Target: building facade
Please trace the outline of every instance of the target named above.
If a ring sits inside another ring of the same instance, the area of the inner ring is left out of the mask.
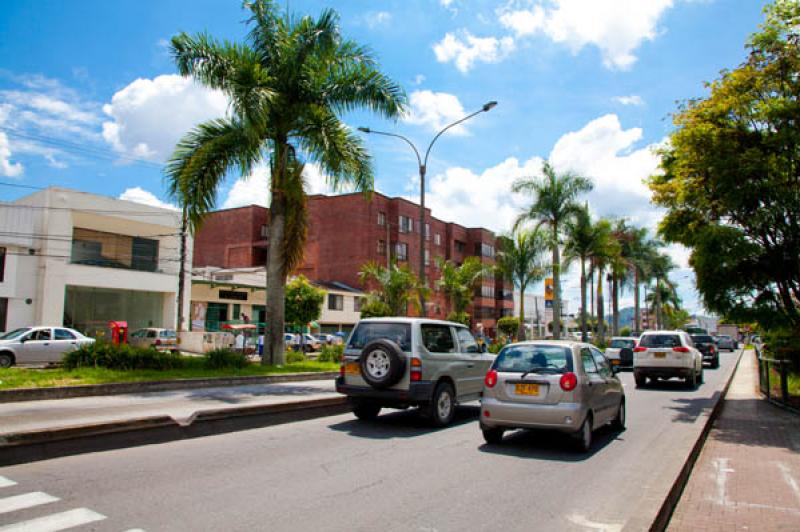
[[[374,262],[386,265],[394,261],[409,267],[418,274],[420,256],[424,252],[426,277],[431,293],[426,305],[427,316],[444,319],[451,311],[448,299],[435,283],[441,276],[436,264],[437,259],[449,260],[460,265],[468,256],[476,256],[485,264],[494,266],[498,240],[492,232],[482,228],[469,228],[437,219],[426,209],[424,227],[419,225],[419,205],[406,199],[374,193],[367,199],[361,192],[334,196],[316,195],[308,197],[309,227],[303,262],[296,271],[319,283],[338,283],[364,291],[374,288],[361,283],[359,272],[365,263]],[[214,266],[225,268],[263,266],[266,259],[268,213],[264,207],[250,206],[242,208],[217,211],[209,214],[195,239],[194,267]],[[510,284],[489,274],[475,292],[470,311],[475,325],[480,322],[486,331],[494,331],[498,317],[513,314],[513,292]],[[420,231],[425,233],[425,247],[420,249]]]
[[[0,280],[0,306],[3,310],[0,328],[5,330],[32,325],[61,325],[75,328],[90,335],[106,330],[108,321],[127,321],[131,329],[150,326],[176,328],[179,251],[179,212],[61,188],[49,188],[9,203],[0,204],[0,247],[3,274]],[[191,238],[187,238],[187,256],[191,257]],[[188,296],[183,311],[188,314]]]

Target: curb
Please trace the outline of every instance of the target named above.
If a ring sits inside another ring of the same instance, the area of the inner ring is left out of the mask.
[[[69,386],[44,388],[30,388],[6,390],[0,390],[0,403],[5,403],[38,400],[44,400],[137,393],[165,391],[214,387],[222,387],[304,381],[333,379],[338,376],[338,372],[306,372],[261,376],[230,377],[168,380]]]
[[[205,410],[196,412],[184,423],[180,423],[169,416],[155,416],[112,422],[72,426],[53,430],[45,429],[0,436],[0,467],[85,453],[111,450],[157,443],[161,443],[263,427],[340,414],[349,410],[345,396],[334,397],[265,405]]]
[[[680,472],[675,480],[649,529],[650,532],[662,532],[666,530],[695,464],[702,450],[714,423],[723,409],[726,396],[738,369],[741,360],[746,351],[742,349],[731,374],[720,394],[719,398],[711,411],[701,432]]]

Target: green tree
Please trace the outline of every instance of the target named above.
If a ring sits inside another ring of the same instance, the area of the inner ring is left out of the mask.
[[[605,338],[607,327],[604,305],[604,294],[603,290],[605,270],[616,260],[620,253],[620,246],[617,240],[613,237],[612,226],[611,222],[606,219],[601,219],[595,225],[595,229],[598,241],[597,246],[592,256],[592,260],[598,277],[597,288],[597,334],[594,340],[602,344],[605,342]]]
[[[667,329],[674,330],[681,329],[687,325],[691,320],[689,312],[684,309],[677,307],[670,307],[665,310],[664,317],[665,321],[664,326]]]
[[[498,331],[508,337],[513,337],[517,335],[520,328],[521,323],[519,318],[511,316],[507,316],[499,319],[497,323],[497,327]],[[525,339],[523,338],[517,337],[521,340]]]
[[[365,303],[362,304],[360,312],[360,318],[385,317],[389,317],[394,315],[388,304],[375,297],[368,297]]]
[[[615,222],[613,229],[613,236],[619,244],[619,253],[612,262],[610,266],[610,271],[612,278],[612,336],[619,336],[619,298],[621,293],[635,284],[635,264],[638,252],[638,239],[642,236],[641,230],[629,225],[623,218]]]
[[[172,38],[171,50],[180,74],[225,93],[230,103],[228,116],[200,124],[181,139],[165,169],[171,194],[185,207],[191,229],[198,227],[204,214],[214,207],[219,186],[231,172],[248,177],[256,163],[269,161],[269,250],[266,267],[267,319],[264,364],[283,362],[284,300],[286,277],[301,260],[307,225],[306,198],[303,181],[304,160],[319,164],[335,189],[351,184],[356,190],[371,191],[374,183],[371,161],[360,139],[340,120],[340,114],[362,108],[390,118],[400,116],[406,98],[401,88],[381,73],[369,51],[341,35],[337,13],[325,9],[318,19],[282,16],[275,3],[269,0],[245,1],[244,6],[249,12],[247,37],[243,44],[217,40],[204,33],[192,36],[182,33]]]
[[[519,228],[510,235],[501,237],[499,248],[496,258],[498,271],[504,278],[511,281],[520,291],[520,311],[516,335],[519,340],[524,340],[526,336],[524,327],[525,317],[525,306],[524,295],[529,285],[543,279],[550,270],[543,255],[547,250],[549,242],[547,235],[540,229],[534,230]]]
[[[679,242],[692,249],[690,261],[706,308],[737,321],[758,321],[767,326],[787,326],[800,329],[800,270],[798,259],[800,240],[800,130],[798,123],[800,105],[800,3],[795,0],[778,0],[765,7],[765,22],[747,43],[748,55],[742,64],[708,85],[709,96],[684,103],[674,117],[676,128],[662,152],[661,174],[650,178],[654,202],[668,210],[659,227],[661,233],[669,242]]]
[[[394,263],[387,267],[375,262],[370,262],[362,266],[359,276],[362,283],[375,285],[377,289],[371,291],[367,303],[367,312],[369,313],[375,310],[382,312],[388,310],[390,316],[407,316],[409,304],[413,305],[419,312],[420,306],[420,297],[424,289],[420,284],[417,276],[406,266],[399,266]],[[365,311],[362,307],[362,316]]]
[[[483,279],[492,273],[492,268],[482,263],[478,257],[471,256],[466,258],[460,266],[438,257],[436,263],[441,275],[436,283],[450,300],[451,306],[451,314],[461,319],[452,319],[461,323],[468,307],[472,303],[474,290],[480,286]]]
[[[580,195],[589,191],[594,187],[589,179],[569,172],[557,173],[549,162],[543,162],[543,178],[523,178],[516,181],[511,189],[517,193],[526,193],[532,196],[533,202],[516,220],[515,228],[527,221],[535,222],[537,227],[544,225],[549,227],[551,236],[552,264],[554,285],[553,312],[555,317],[561,316],[560,257],[560,240],[565,222],[575,216],[581,208],[577,200]],[[553,334],[556,339],[560,338],[560,320],[556,319]]]
[[[663,329],[665,325],[664,315],[665,311],[670,312],[674,309],[680,308],[681,303],[677,293],[676,285],[669,279],[668,274],[675,266],[671,259],[668,255],[660,253],[654,257],[649,266],[649,273],[655,283],[653,290],[646,298],[650,306],[651,311],[655,313],[656,319],[656,329]]]
[[[285,311],[286,323],[300,328],[301,332],[305,332],[307,325],[311,322],[319,319],[321,314],[323,304],[326,292],[314,286],[304,276],[300,275],[289,281],[286,286],[285,297]],[[301,345],[305,344],[303,334],[301,336]]]

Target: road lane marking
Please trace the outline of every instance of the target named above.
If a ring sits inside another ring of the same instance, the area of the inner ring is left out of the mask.
[[[585,517],[577,514],[574,514],[568,517],[568,520],[574,524],[589,530],[597,530],[603,532],[619,532],[623,530],[623,525],[614,523],[603,523],[591,521]]]
[[[13,486],[17,484],[17,483],[5,477],[1,476],[0,477],[0,488]]]
[[[713,501],[722,506],[728,506],[727,487],[728,474],[736,471],[729,467],[729,458],[719,458],[712,461],[716,470],[715,480],[717,487],[717,497]]]
[[[20,522],[6,526],[0,528],[0,532],[55,532],[71,528],[106,519],[106,516],[85,508],[76,509]]]
[[[42,492],[33,492],[0,499],[0,514],[11,512],[57,501],[61,499]]]
[[[800,501],[800,488],[797,482],[791,474],[790,469],[783,463],[777,461],[777,465],[780,470],[784,480],[791,489],[795,496],[799,503]]]

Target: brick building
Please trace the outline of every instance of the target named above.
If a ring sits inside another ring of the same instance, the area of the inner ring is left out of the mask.
[[[347,285],[364,288],[358,277],[358,272],[364,264],[371,261],[388,264],[391,259],[407,265],[418,273],[420,255],[419,236],[421,229],[426,233],[426,277],[432,290],[427,303],[427,316],[444,319],[450,311],[446,296],[436,289],[435,280],[440,277],[435,263],[437,256],[461,264],[467,256],[478,256],[484,264],[494,265],[498,239],[491,231],[481,228],[470,228],[436,219],[427,208],[424,229],[419,227],[419,205],[402,198],[391,198],[375,192],[369,200],[361,192],[334,196],[316,195],[308,198],[310,225],[303,264],[296,271],[312,280],[341,282]],[[267,209],[256,206],[210,212],[195,238],[193,266],[197,267],[212,266],[227,268],[262,266],[266,261]],[[470,312],[476,322],[482,323],[486,331],[493,331],[498,317],[513,314],[513,288],[501,279],[489,275],[476,291]]]

